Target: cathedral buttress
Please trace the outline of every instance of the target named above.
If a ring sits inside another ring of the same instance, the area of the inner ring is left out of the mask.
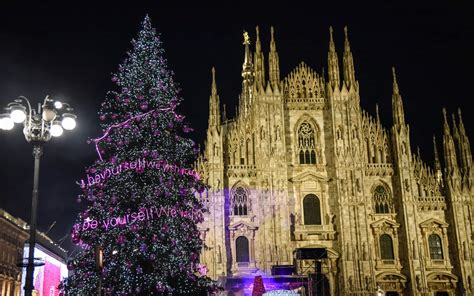
[[[418,228],[421,221],[418,221],[416,201],[414,192],[415,184],[411,173],[414,160],[411,149],[409,127],[405,122],[405,116],[403,106],[403,101],[399,89],[395,68],[392,68],[393,82],[392,105],[392,111],[393,123],[391,131],[395,173],[392,178],[393,182],[393,193],[395,198],[396,212],[397,214],[396,218],[399,223],[405,226],[400,231],[400,243],[401,263],[405,269],[405,273],[411,278],[421,277],[426,278],[426,271],[420,267],[421,261],[419,253],[422,252],[419,242],[423,240]],[[417,294],[417,285],[414,280],[407,284],[412,294]]]
[[[472,160],[469,143],[465,131],[461,115],[459,110],[459,128],[456,124],[455,118],[453,113],[453,133],[451,136],[450,127],[447,121],[446,110],[443,108],[444,125],[443,146],[444,146],[446,194],[451,204],[448,208],[447,215],[451,230],[449,233],[451,241],[457,243],[451,243],[450,247],[456,250],[453,254],[454,266],[456,273],[462,277],[459,280],[459,291],[466,291],[473,292],[472,281],[474,277],[474,265],[471,256],[473,254],[474,242],[469,240],[473,235],[473,218],[472,199],[469,188],[469,184],[466,179]]]
[[[450,181],[449,184],[454,189],[459,186],[459,170],[456,152],[453,136],[451,134],[449,125],[447,119],[446,111],[447,110],[443,109],[443,114],[444,122],[443,127],[444,131],[443,140],[444,154],[445,162],[445,166],[447,181]],[[453,127],[454,134],[457,136],[457,132],[456,127]]]
[[[458,151],[460,162],[460,168],[462,176],[462,185],[464,189],[468,192],[474,192],[473,184],[474,180],[474,171],[472,167],[472,156],[470,143],[463,123],[461,109],[458,109],[459,127],[458,126],[459,134],[458,147]]]
[[[201,232],[205,243],[211,249],[204,249],[201,255],[202,261],[209,262],[209,269],[211,276],[215,278],[225,272],[226,272],[225,233],[224,211],[225,207],[224,184],[224,156],[220,109],[220,100],[217,91],[217,87],[214,66],[212,69],[211,94],[209,100],[209,115],[206,144],[204,153],[205,159],[201,159],[201,164],[197,167],[203,167],[202,177],[210,187],[209,191],[206,191],[202,197],[209,210],[210,215],[207,216],[205,221],[199,228]]]

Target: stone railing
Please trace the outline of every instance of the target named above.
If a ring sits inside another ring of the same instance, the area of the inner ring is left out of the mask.
[[[312,109],[323,110],[326,105],[326,99],[324,98],[287,98],[289,97],[285,98],[285,102],[286,108],[291,109]]]
[[[254,165],[226,165],[225,168],[226,173],[228,177],[255,177],[256,175],[256,166]]]
[[[368,176],[392,176],[394,173],[393,165],[390,163],[368,163],[366,167],[365,175]]]
[[[240,170],[238,169],[245,170],[249,170],[256,169],[256,166],[254,165],[226,165],[226,169],[229,170]]]
[[[418,197],[417,200],[417,204],[418,210],[424,211],[441,210],[446,210],[446,201],[444,196],[429,196],[425,197]]]

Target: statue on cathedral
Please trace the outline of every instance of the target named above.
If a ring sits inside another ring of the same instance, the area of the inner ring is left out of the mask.
[[[245,45],[249,45],[250,43],[250,39],[247,31],[244,31],[243,34],[244,40],[243,44]]]

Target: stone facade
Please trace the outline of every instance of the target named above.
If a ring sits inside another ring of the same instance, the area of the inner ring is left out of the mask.
[[[20,219],[13,217],[4,211],[0,209],[0,296],[19,296],[21,291],[21,268],[17,267],[17,262],[23,258],[23,250],[25,241],[29,237],[26,222]]]
[[[474,295],[473,183],[474,179],[471,150],[460,112],[450,127],[444,110],[443,150],[445,162],[442,169],[437,151],[433,168],[421,160],[420,154],[411,152],[410,129],[404,118],[403,104],[395,74],[393,69],[393,125],[388,129],[381,125],[378,114],[374,118],[360,107],[359,86],[354,69],[354,64],[346,29],[341,72],[331,30],[328,57],[327,75],[318,73],[303,62],[284,78],[280,77],[278,54],[272,27],[267,75],[257,27],[254,51],[250,49],[250,39],[245,33],[242,89],[236,118],[230,119],[221,111],[214,70],[212,76],[209,123],[205,148],[196,165],[210,189],[202,196],[210,210],[200,228],[206,246],[200,259],[208,266],[211,277],[251,274],[270,274],[272,265],[294,264],[294,250],[298,248],[325,248],[329,258],[323,259],[322,270],[329,283],[331,295],[374,295],[378,286],[391,295]],[[299,265],[311,269],[310,263],[302,261]]]

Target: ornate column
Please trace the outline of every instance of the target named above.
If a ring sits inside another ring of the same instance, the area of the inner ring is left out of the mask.
[[[11,284],[12,284],[11,280],[7,279],[6,294],[7,296],[11,296]]]
[[[20,290],[21,282],[15,282],[14,287],[14,296],[20,296]]]
[[[4,277],[0,278],[1,284],[1,296],[5,296],[6,294],[6,278],[2,278]]]
[[[250,262],[249,262],[251,267],[254,268],[256,265],[255,253],[255,249],[254,245],[255,243],[254,232],[250,237],[250,242],[249,240],[250,248]]]
[[[336,295],[337,275],[337,258],[329,258],[328,262],[329,264],[329,270],[328,275],[330,287],[330,295]]]
[[[232,263],[232,271],[234,274],[237,270],[236,253],[236,248],[235,231],[233,230],[232,229],[230,234],[231,238],[231,245]]]

